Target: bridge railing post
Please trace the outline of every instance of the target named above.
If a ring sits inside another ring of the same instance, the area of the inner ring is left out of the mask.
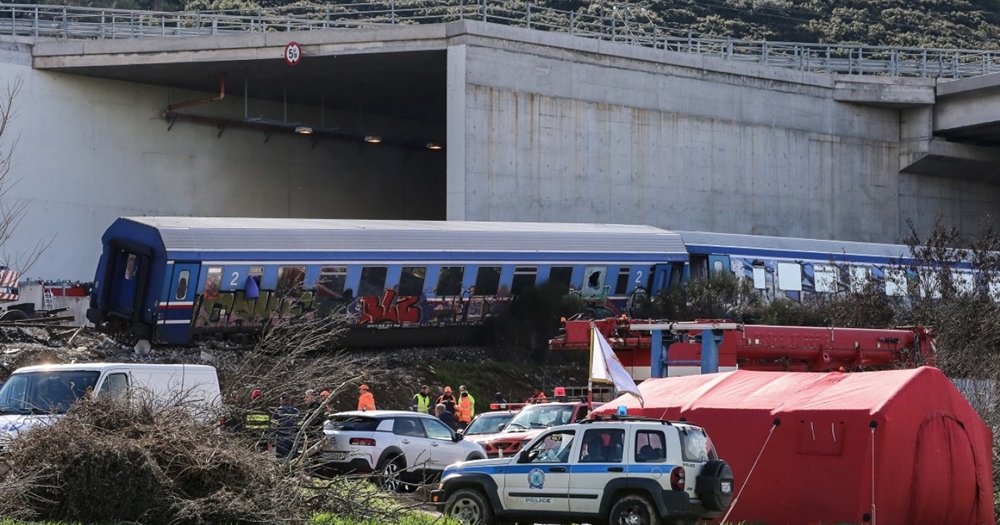
[[[40,14],[39,12],[39,8],[37,5],[34,7],[34,11],[33,15],[34,19],[33,32],[33,36],[37,38],[39,35],[39,30],[40,22],[39,18]]]

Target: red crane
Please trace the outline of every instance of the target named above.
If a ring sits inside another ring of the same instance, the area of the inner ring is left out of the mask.
[[[590,327],[592,323],[609,342],[619,358],[637,381],[656,374],[670,376],[695,374],[702,371],[702,340],[708,330],[718,349],[718,369],[723,371],[737,369],[786,371],[829,371],[842,369],[849,371],[911,367],[934,364],[933,330],[922,326],[887,329],[871,329],[758,325],[745,325],[722,321],[699,321],[692,323],[669,323],[647,320],[633,320],[624,317],[596,320],[570,320],[565,323],[563,334],[549,341],[550,349],[560,351],[587,351],[590,347]],[[664,358],[660,367],[654,365],[651,329],[663,330]]]

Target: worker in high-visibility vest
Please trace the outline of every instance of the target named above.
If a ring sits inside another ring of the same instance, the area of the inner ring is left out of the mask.
[[[463,428],[471,422],[475,415],[475,399],[463,384],[459,386],[459,399],[456,407],[457,413],[456,415],[459,423]]]
[[[270,447],[270,437],[269,433],[272,425],[272,416],[268,411],[260,409],[259,404],[263,402],[261,389],[254,389],[251,394],[251,399],[252,407],[244,416],[243,428],[245,432],[255,440],[254,448],[260,451],[268,450]]]
[[[362,384],[359,388],[358,411],[372,411],[376,410],[375,400],[373,395],[370,391],[368,384]]]
[[[414,394],[411,404],[411,410],[423,414],[431,414],[431,397],[429,385],[423,385],[418,393]]]

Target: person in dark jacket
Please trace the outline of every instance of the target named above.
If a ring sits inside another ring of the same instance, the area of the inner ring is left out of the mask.
[[[288,459],[292,452],[296,436],[298,432],[298,426],[300,411],[291,404],[289,396],[283,394],[280,398],[280,405],[276,410],[272,420],[276,455],[280,459]]]
[[[445,386],[442,395],[437,399],[437,404],[444,404],[448,412],[455,413],[456,400],[453,394],[452,390],[450,386]]]
[[[449,412],[446,407],[442,402],[436,405],[435,409],[437,417],[450,428],[453,430],[457,430],[457,422],[455,418],[453,413]]]

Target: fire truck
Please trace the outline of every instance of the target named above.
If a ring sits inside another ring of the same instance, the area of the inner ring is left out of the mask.
[[[852,371],[903,368],[934,364],[933,329],[921,326],[875,329],[757,325],[749,325],[717,320],[673,323],[653,320],[635,320],[623,317],[596,320],[578,319],[565,321],[562,334],[548,341],[550,349],[556,351],[588,351],[591,346],[591,325],[608,341],[619,359],[636,381],[652,377],[665,377],[741,369],[769,371]]]

